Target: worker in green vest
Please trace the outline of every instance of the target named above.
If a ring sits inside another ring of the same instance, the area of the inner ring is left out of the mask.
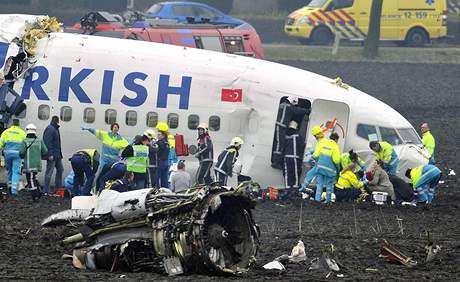
[[[146,179],[149,156],[149,150],[148,145],[151,141],[147,135],[139,135],[135,137],[133,144],[128,146],[122,151],[121,156],[124,159],[126,159],[127,172],[132,172],[134,175],[135,189],[141,189],[145,188]]]
[[[423,123],[421,126],[422,138],[422,142],[424,146],[424,147],[428,152],[430,155],[429,164],[433,165],[435,164],[434,153],[436,145],[435,139],[434,138],[427,123]]]
[[[41,192],[39,188],[39,184],[36,177],[38,173],[42,171],[42,158],[46,156],[48,153],[47,147],[41,139],[37,137],[37,129],[34,124],[30,124],[26,126],[26,138],[23,142],[21,147],[19,153],[21,157],[24,161],[23,166],[23,172],[26,176],[27,184],[26,188],[31,192],[32,199],[34,202],[41,197]]]
[[[74,172],[74,180],[73,191],[72,196],[88,196],[90,195],[96,173],[98,169],[100,156],[97,150],[93,149],[84,149],[77,152],[69,159],[71,163],[72,168]],[[83,185],[83,189],[79,188]],[[86,176],[86,183],[84,180]]]

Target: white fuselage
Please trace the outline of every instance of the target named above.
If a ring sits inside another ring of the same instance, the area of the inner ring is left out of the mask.
[[[358,123],[389,128],[405,128],[413,130],[411,124],[397,112],[382,102],[352,87],[347,90],[334,84],[331,79],[306,71],[275,63],[239,56],[169,45],[74,34],[53,33],[38,42],[36,61],[33,67],[33,75],[23,80],[18,80],[13,88],[27,100],[27,112],[23,125],[30,122],[37,124],[40,136],[54,114],[71,120],[61,122],[61,135],[65,167],[69,167],[68,159],[75,151],[85,148],[100,148],[101,144],[94,136],[80,130],[81,126],[109,130],[115,110],[121,134],[129,140],[147,128],[147,116],[153,124],[154,115],[158,114],[158,121],[167,121],[169,117],[178,116],[178,127],[171,129],[172,133],[184,134],[187,144],[196,144],[197,134],[196,129],[189,129],[189,119],[199,118],[199,122],[211,123],[211,127],[216,127],[217,116],[220,120],[219,131],[209,131],[214,144],[215,159],[234,136],[241,136],[245,141],[239,160],[243,166],[243,174],[250,176],[264,187],[268,186],[281,187],[284,183],[281,171],[271,168],[270,160],[276,119],[280,98],[284,96],[295,96],[313,103],[308,128],[336,118],[341,127],[341,147],[344,151],[353,148],[367,159],[371,157],[367,139],[357,136]],[[243,102],[226,102],[221,100],[222,89],[241,89]],[[193,157],[188,157],[188,169],[193,172],[198,163]],[[408,164],[424,162],[423,157],[409,157]],[[307,147],[313,147],[314,138],[308,134]],[[91,114],[95,110],[95,120],[89,124]],[[375,138],[381,138],[380,133],[376,133]]]

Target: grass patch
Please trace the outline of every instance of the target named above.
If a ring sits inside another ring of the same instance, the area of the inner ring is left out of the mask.
[[[394,47],[379,47],[379,57],[373,60],[369,60],[362,57],[362,47],[351,47],[347,46],[339,47],[337,55],[332,55],[332,47],[302,46],[298,45],[264,44],[265,58],[271,61],[287,60],[308,61],[326,61],[349,62],[371,62],[394,63],[422,63],[437,64],[441,63],[450,64],[460,64],[460,48],[416,48]]]

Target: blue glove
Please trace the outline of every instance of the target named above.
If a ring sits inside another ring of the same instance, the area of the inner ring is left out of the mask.
[[[81,127],[82,132],[83,131],[87,130],[88,131],[91,129],[86,127]]]
[[[305,185],[304,187],[303,183],[299,189],[299,192],[301,192],[305,191]]]

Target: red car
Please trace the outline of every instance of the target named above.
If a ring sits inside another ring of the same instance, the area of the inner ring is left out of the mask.
[[[234,28],[223,26],[202,25],[195,24],[189,25],[171,26],[166,26],[147,28],[116,28],[101,30],[97,30],[92,33],[93,35],[155,42],[196,48],[216,51],[247,56],[264,59],[264,54],[261,41],[257,33],[252,27],[248,28]],[[67,29],[68,32],[78,32],[77,30]]]

